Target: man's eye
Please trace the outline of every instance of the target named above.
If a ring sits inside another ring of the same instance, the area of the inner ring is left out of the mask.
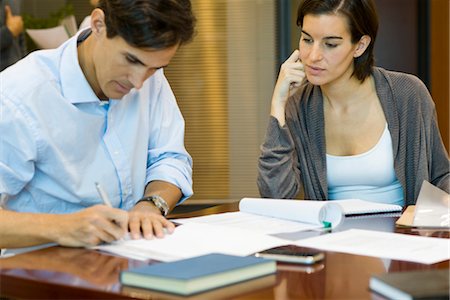
[[[329,48],[335,48],[339,45],[336,44],[326,43],[326,46]]]
[[[137,60],[131,57],[127,56],[126,55],[126,60],[131,63],[133,64],[137,64],[139,62]]]

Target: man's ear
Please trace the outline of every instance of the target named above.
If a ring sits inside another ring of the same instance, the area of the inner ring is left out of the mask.
[[[93,10],[91,14],[91,29],[94,34],[99,34],[106,30],[105,17],[103,10],[97,8]]]
[[[366,35],[363,35],[357,43],[357,47],[356,48],[353,56],[356,58],[362,55],[370,44],[371,40],[370,36]]]

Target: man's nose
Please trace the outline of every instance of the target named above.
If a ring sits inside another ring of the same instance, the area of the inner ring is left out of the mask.
[[[140,89],[145,81],[146,80],[156,72],[156,69],[141,69],[143,70],[135,71],[131,74],[129,78],[130,81],[136,89]]]

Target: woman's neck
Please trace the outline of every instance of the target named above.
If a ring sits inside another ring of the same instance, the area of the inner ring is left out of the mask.
[[[331,108],[339,110],[354,106],[357,104],[361,104],[365,102],[365,100],[369,100],[371,99],[370,95],[375,91],[375,87],[373,79],[371,76],[368,77],[362,82],[353,76],[346,80],[348,81],[336,83],[332,85],[325,85],[320,87],[322,91],[325,103],[327,105]]]

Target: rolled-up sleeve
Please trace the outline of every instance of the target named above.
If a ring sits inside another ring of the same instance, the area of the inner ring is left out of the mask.
[[[150,117],[150,132],[147,165],[146,183],[157,180],[165,181],[173,184],[179,187],[183,195],[180,203],[193,195],[192,184],[192,159],[184,145],[185,123],[182,115],[178,107],[173,93],[165,77],[162,75],[161,87],[157,96],[156,105],[152,106]]]

